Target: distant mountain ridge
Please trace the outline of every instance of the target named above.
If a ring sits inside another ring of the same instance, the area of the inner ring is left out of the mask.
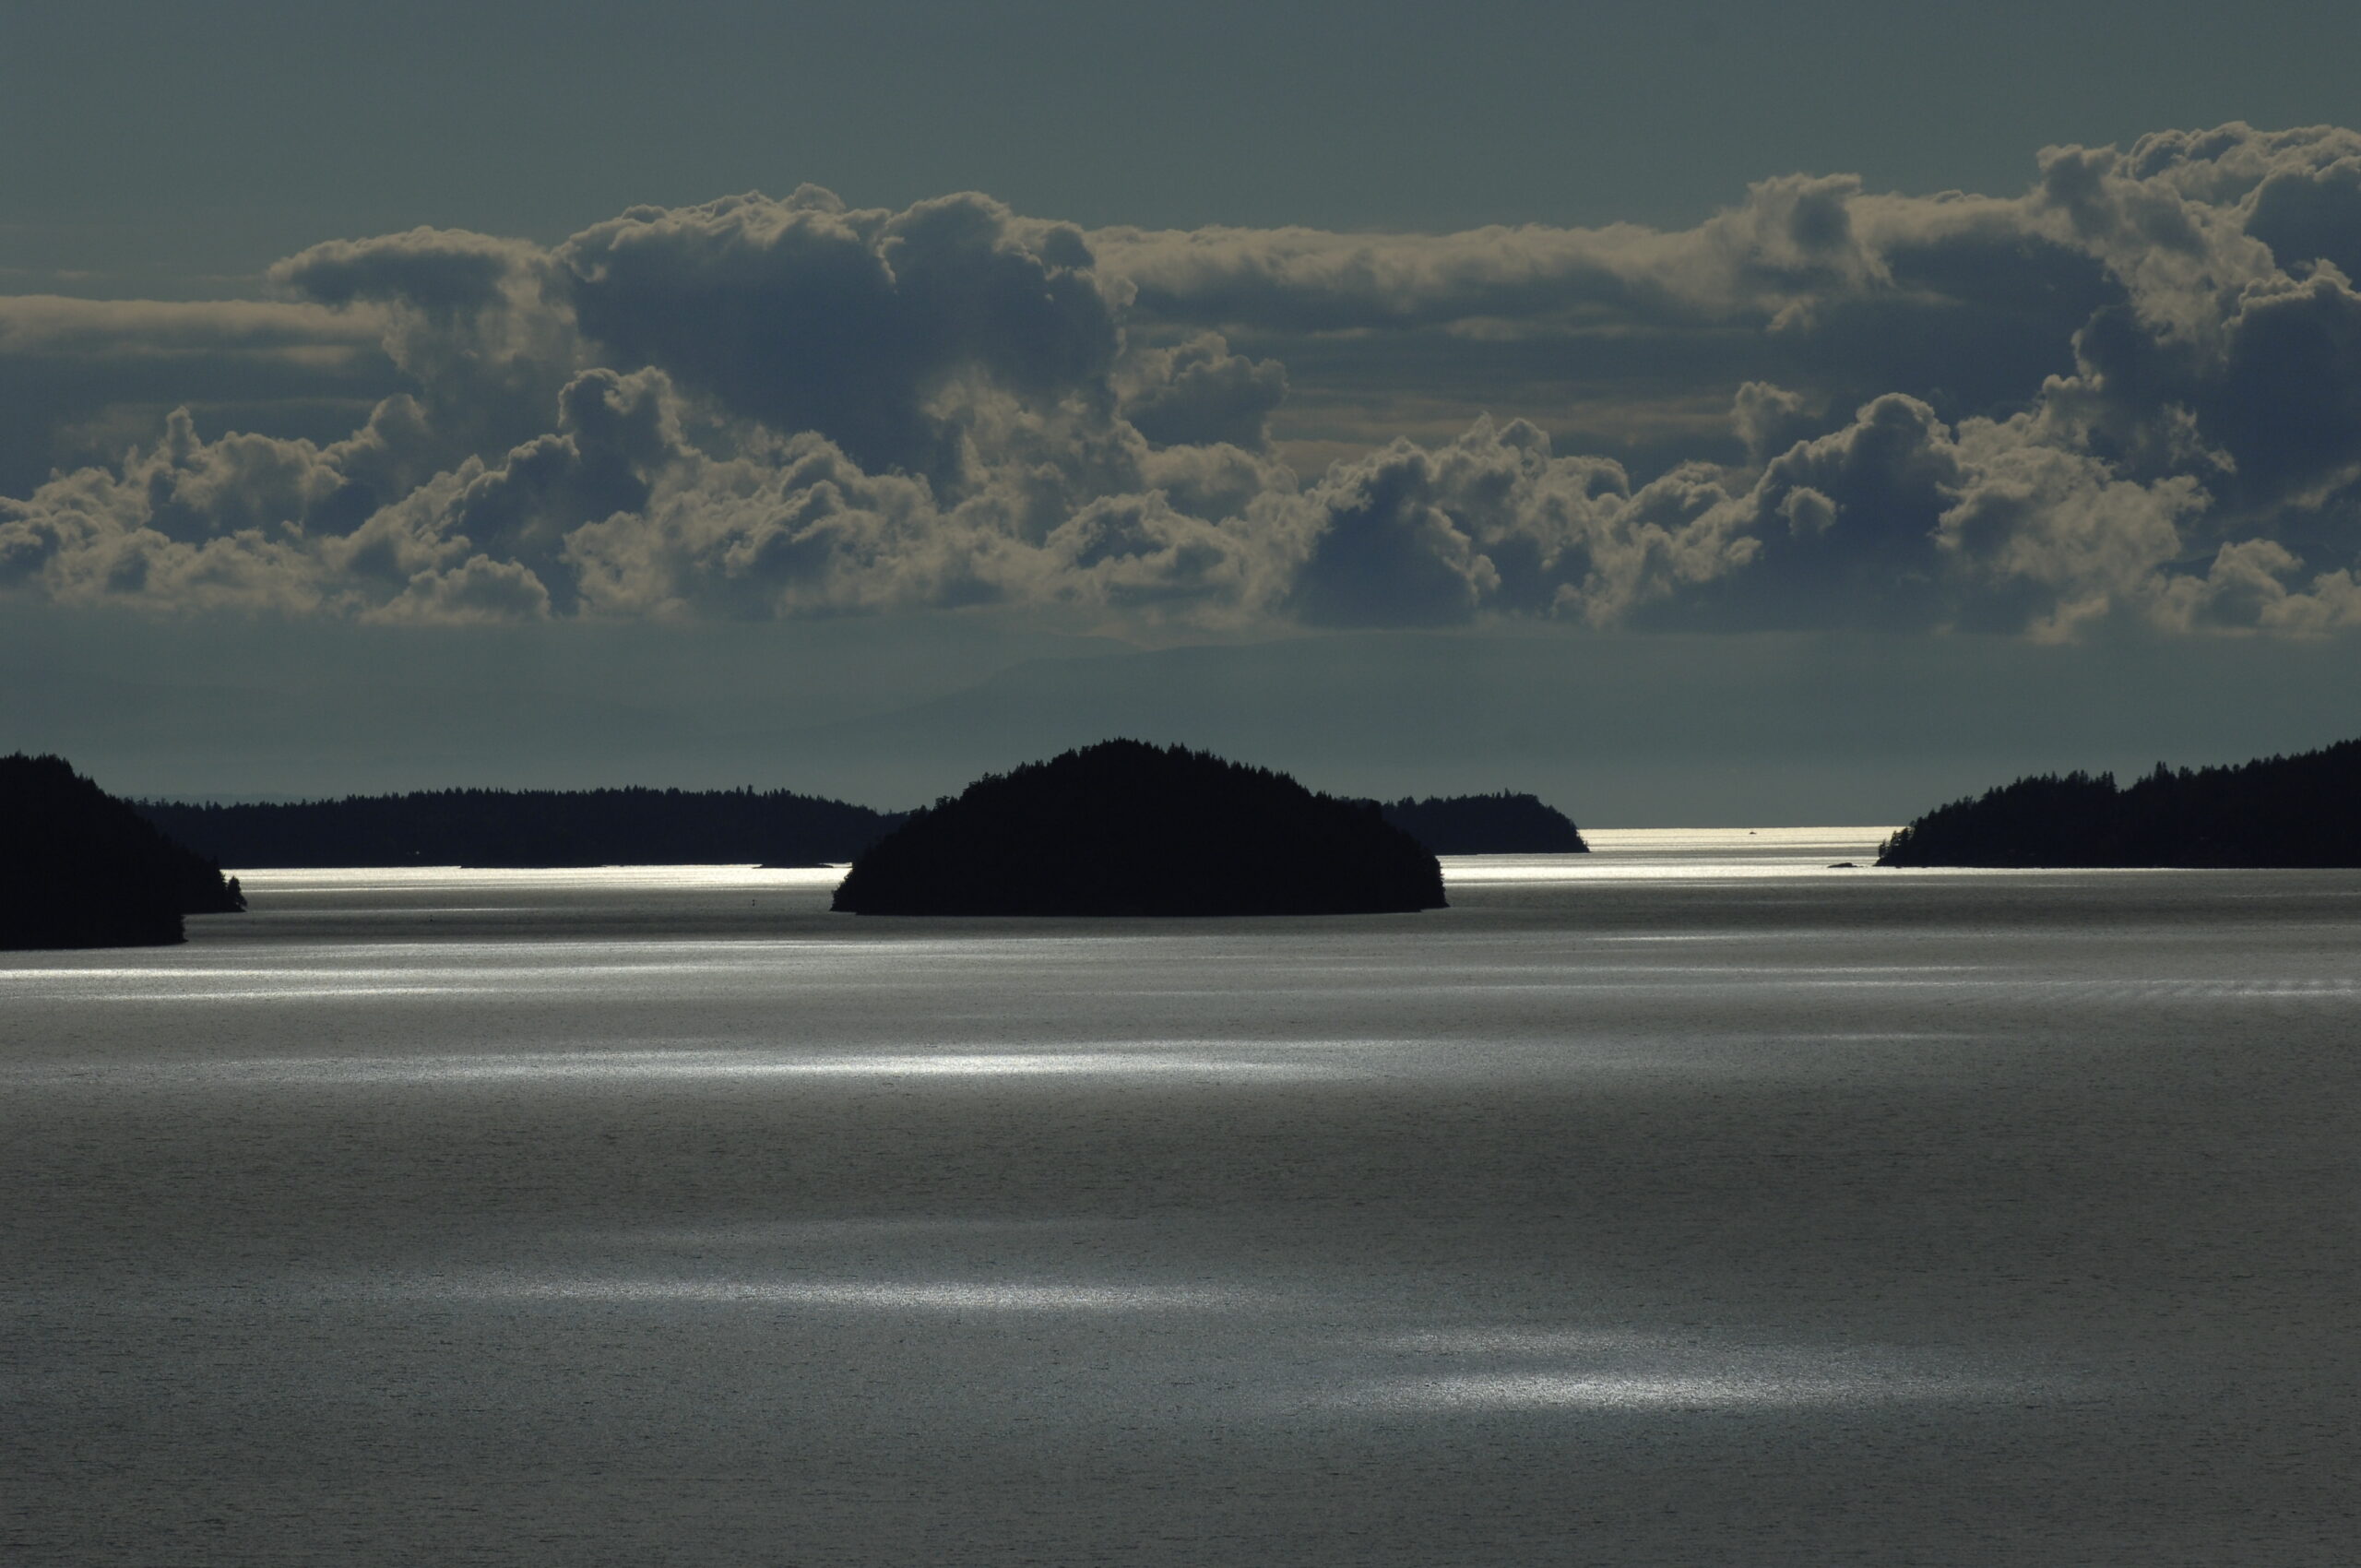
[[[2056,867],[2361,867],[2361,741],[2345,741],[2317,751],[2222,766],[2174,770],[2160,763],[2146,776],[2120,789],[2111,774],[2028,777],[1934,810],[1900,830],[1886,844],[1878,864],[1892,866]]]
[[[136,807],[149,822],[225,864],[241,868],[434,865],[563,867],[635,864],[748,863],[807,865],[848,861],[898,823],[902,815],[786,790],[687,790],[623,788],[564,791],[460,789],[291,803],[196,804],[141,801]]]
[[[224,880],[218,864],[173,841],[121,800],[108,794],[59,756],[0,756],[0,950],[173,944],[184,940],[184,914],[238,912],[246,907],[235,878]]]

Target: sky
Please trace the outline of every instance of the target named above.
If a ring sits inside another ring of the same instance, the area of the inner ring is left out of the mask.
[[[0,7],[0,749],[56,750],[124,793],[251,798],[466,784],[762,784],[903,806],[1043,752],[1122,731],[1212,746],[1357,794],[1529,788],[1594,826],[1895,821],[2026,770],[2224,761],[2361,733],[2351,671],[2361,624],[2361,120],[2351,6],[1487,6],[1039,4]]]

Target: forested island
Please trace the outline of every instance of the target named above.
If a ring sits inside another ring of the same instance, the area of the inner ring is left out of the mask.
[[[1403,800],[1379,805],[1385,820],[1411,835],[1436,855],[1587,852],[1588,847],[1571,819],[1531,794],[1502,791],[1489,794]]]
[[[288,803],[203,804],[144,802],[137,808],[150,822],[222,863],[239,868],[452,865],[484,867],[573,867],[636,864],[759,864],[803,866],[848,861],[897,824],[901,815],[785,790],[691,790],[628,788],[560,791],[460,789]]]
[[[857,859],[833,900],[836,911],[886,915],[1181,916],[1404,912],[1444,907],[1441,869],[1433,854],[1369,803],[1316,794],[1287,776],[1180,747],[1115,739],[981,779],[911,816]]]
[[[2173,769],[2164,766],[2121,788],[2111,774],[2028,777],[1929,812],[1888,839],[1878,863],[1886,866],[2060,867],[2361,867],[2361,741],[2347,741],[2318,751],[2223,766]]]
[[[235,878],[224,879],[217,863],[172,841],[125,802],[107,794],[59,756],[14,754],[0,758],[0,950],[172,944],[184,940],[184,915],[239,911],[246,907]]]

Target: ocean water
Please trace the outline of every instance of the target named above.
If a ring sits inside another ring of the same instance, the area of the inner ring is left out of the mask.
[[[1871,871],[1877,829],[1596,834],[1594,855],[1452,861],[1449,911],[1328,920],[1072,922],[852,919],[825,912],[832,873],[697,868],[587,872],[255,872],[250,916],[198,918],[180,949],[0,956],[0,1561],[14,1564],[2350,1564],[2361,1540],[2361,873]]]

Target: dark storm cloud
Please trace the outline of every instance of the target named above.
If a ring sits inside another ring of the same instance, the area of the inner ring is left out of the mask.
[[[368,240],[329,242],[298,254],[271,269],[272,282],[291,295],[326,305],[363,308],[384,323],[383,345],[425,412],[430,459],[444,467],[528,439],[547,428],[557,392],[586,362],[552,258],[530,244],[470,233],[423,229]]]
[[[1150,442],[1166,445],[1232,445],[1258,450],[1267,445],[1269,418],[1286,398],[1286,369],[1277,360],[1257,360],[1230,352],[1221,335],[1205,332],[1167,350],[1145,347],[1133,355],[1121,405],[1121,415]]]
[[[1956,629],[2065,639],[2115,626],[2326,632],[2361,621],[2361,135],[2234,127],[2043,152],[2020,196],[1873,194],[1851,177],[1777,177],[1691,230],[1497,228],[1439,235],[1073,228],[965,194],[895,210],[852,208],[822,190],[630,211],[553,247],[437,229],[315,245],[273,269],[281,303],[173,306],[0,301],[0,390],[23,365],[136,366],[84,421],[131,420],[175,366],[197,384],[231,362],[290,400],[369,384],[374,405],[338,433],[265,427],[207,439],[193,414],[173,414],[125,457],[18,481],[0,507],[0,580],[53,600],[408,620],[757,617],[1009,604],[1107,629],[1441,625],[1504,614],[1637,627]]]
[[[1116,292],[1074,227],[1025,221],[980,196],[946,196],[896,213],[851,210],[831,194],[807,186],[781,203],[748,196],[678,211],[641,208],[575,237],[557,255],[581,329],[623,361],[660,367],[680,383],[777,431],[818,431],[868,467],[950,475],[959,463],[956,424],[930,405],[966,374],[1035,404],[1102,397],[1120,346]]]
[[[2309,262],[2327,261],[2349,278],[2361,277],[2361,159],[2344,158],[2317,168],[2297,168],[2273,173],[2254,188],[2245,225],[2246,232],[2264,242],[2282,269],[2292,269]]]
[[[1500,426],[1486,419],[1453,442],[1433,449],[1401,441],[1356,463],[1339,464],[1311,492],[1312,554],[1297,577],[1289,608],[1307,622],[1347,625],[1429,624],[1467,620],[1487,606],[1613,625],[1637,606],[1743,565],[1754,544],[1728,532],[1733,500],[1714,469],[1678,469],[1635,490],[1621,466],[1607,458],[1553,456],[1548,436],[1525,421]]]

